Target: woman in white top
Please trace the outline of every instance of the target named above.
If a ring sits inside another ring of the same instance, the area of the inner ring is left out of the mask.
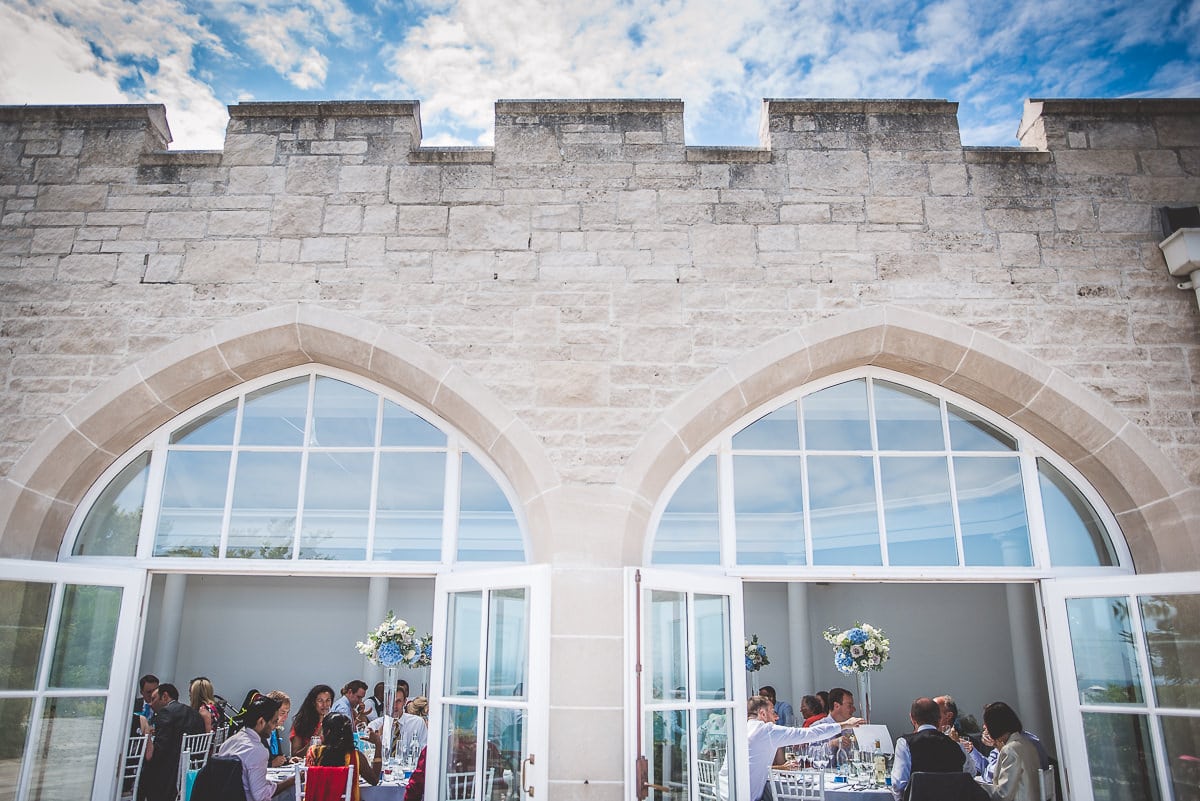
[[[984,707],[984,730],[989,734],[1000,750],[992,785],[984,785],[992,798],[1004,801],[1039,801],[1040,779],[1039,772],[1040,760],[1036,745],[1022,734],[1022,724],[1014,710],[1004,702],[993,702]]]

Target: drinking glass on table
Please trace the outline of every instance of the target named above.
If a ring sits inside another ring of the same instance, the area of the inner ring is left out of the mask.
[[[823,745],[816,745],[811,751],[811,756],[814,767],[822,771],[830,764],[830,755],[828,749]]]

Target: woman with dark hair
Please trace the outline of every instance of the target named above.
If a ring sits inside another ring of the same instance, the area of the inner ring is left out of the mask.
[[[369,761],[355,748],[353,735],[354,731],[352,723],[348,717],[340,713],[330,713],[325,716],[322,722],[322,744],[310,747],[306,756],[306,764],[310,766],[351,767],[354,774],[352,801],[359,801],[358,781],[360,777],[372,786],[378,784],[379,778]]]
[[[1000,751],[992,785],[983,785],[993,799],[1004,801],[1038,801],[1040,793],[1039,769],[1040,760],[1037,748],[1030,739],[1023,734],[1022,723],[1014,710],[1006,702],[998,701],[987,704],[984,708],[984,732],[989,735]]]
[[[333,705],[334,691],[329,685],[319,684],[310,689],[294,718],[290,738],[291,753],[295,755],[304,754],[310,746],[313,737],[321,738],[321,723]]]

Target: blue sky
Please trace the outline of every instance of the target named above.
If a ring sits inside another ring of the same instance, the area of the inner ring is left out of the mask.
[[[958,102],[963,142],[972,145],[1011,145],[1026,97],[1200,96],[1200,0],[898,0],[891,2],[848,0],[638,0],[599,2],[527,0],[319,0],[298,5],[288,0],[0,0],[0,104],[164,102],[177,149],[220,149],[229,104],[250,100],[419,99],[426,144],[491,144],[494,100],[520,98],[644,97],[684,99],[688,144],[755,145],[763,98],[942,98]]]

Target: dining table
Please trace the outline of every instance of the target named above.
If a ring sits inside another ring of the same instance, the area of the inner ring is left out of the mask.
[[[893,797],[890,786],[874,787],[869,786],[864,782],[855,782],[844,777],[840,777],[833,771],[823,772],[825,796],[828,801],[890,801]],[[805,773],[813,772],[806,769]]]
[[[364,782],[360,782],[359,791],[361,801],[403,801],[407,783],[402,773],[397,773],[396,778],[390,781],[382,780],[376,785],[370,785]],[[268,779],[274,782],[278,782],[294,775],[294,768],[290,766],[283,768],[274,768],[268,769]],[[294,785],[275,794],[272,801],[297,801]]]

